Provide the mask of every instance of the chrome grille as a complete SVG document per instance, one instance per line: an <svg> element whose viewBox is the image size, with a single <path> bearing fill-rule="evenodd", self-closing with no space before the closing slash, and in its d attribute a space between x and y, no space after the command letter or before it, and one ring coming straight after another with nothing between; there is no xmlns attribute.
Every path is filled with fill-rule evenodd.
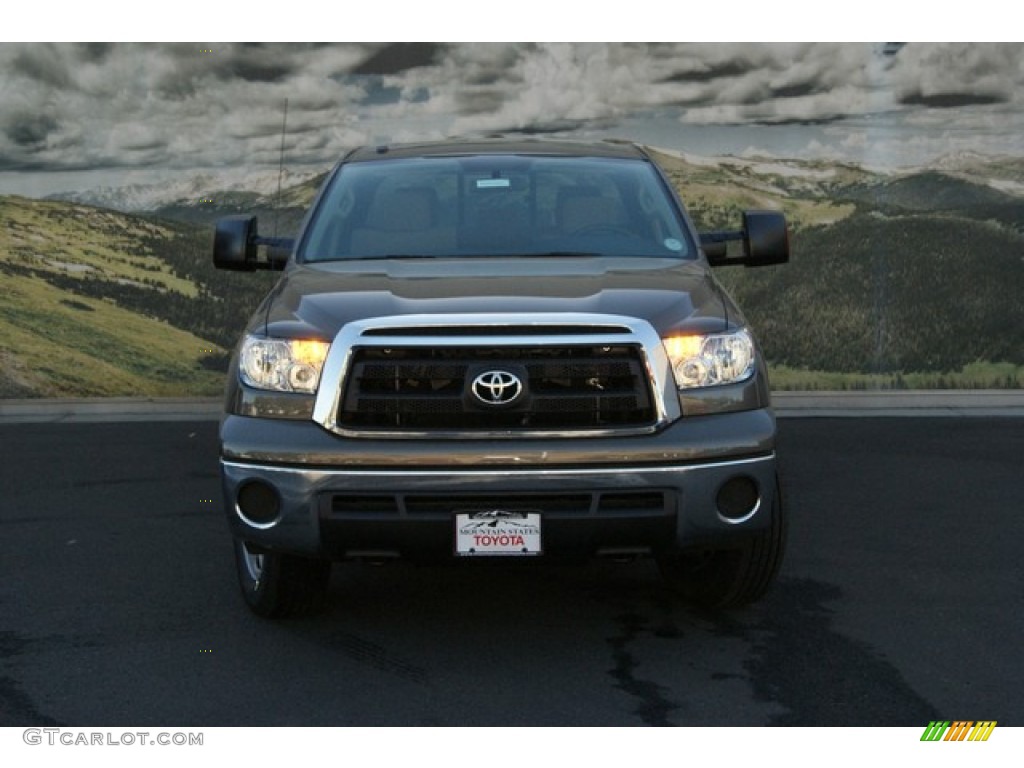
<svg viewBox="0 0 1024 768"><path fill-rule="evenodd" d="M533 438L651 434L681 416L677 389L661 339L647 321L618 314L556 313L433 314L387 316L353 321L339 329L325 362L312 419L327 430L343 436L401 439L520 437ZM494 382L510 382L514 394L507 402ZM497 402L483 402L489 391Z"/></svg>

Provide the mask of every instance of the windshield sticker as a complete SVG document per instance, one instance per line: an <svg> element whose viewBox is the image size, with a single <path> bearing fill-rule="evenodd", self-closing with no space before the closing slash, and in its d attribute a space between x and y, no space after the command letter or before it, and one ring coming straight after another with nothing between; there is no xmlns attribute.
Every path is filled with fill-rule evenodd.
<svg viewBox="0 0 1024 768"><path fill-rule="evenodd" d="M682 250L683 245L678 239L672 238L668 238L664 240L664 246L668 249L672 251L678 252Z"/></svg>
<svg viewBox="0 0 1024 768"><path fill-rule="evenodd" d="M478 179L476 182L476 188L505 188L510 187L510 180L503 178L490 178L486 179Z"/></svg>

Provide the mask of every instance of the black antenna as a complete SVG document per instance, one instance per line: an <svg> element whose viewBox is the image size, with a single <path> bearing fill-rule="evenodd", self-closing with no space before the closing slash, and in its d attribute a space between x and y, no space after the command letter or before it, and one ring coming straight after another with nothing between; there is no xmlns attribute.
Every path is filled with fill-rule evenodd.
<svg viewBox="0 0 1024 768"><path fill-rule="evenodd" d="M286 98L284 104L284 113L282 129L282 135L280 148L279 171L276 199L274 209L273 236L277 236L278 215L280 206L284 156L288 105L288 99Z"/></svg>

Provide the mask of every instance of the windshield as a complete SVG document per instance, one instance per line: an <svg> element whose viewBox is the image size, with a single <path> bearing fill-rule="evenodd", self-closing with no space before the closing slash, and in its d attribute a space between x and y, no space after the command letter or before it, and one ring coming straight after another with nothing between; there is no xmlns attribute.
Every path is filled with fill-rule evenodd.
<svg viewBox="0 0 1024 768"><path fill-rule="evenodd" d="M624 256L694 258L695 250L674 203L655 169L647 161L577 157L479 155L463 157L415 158L351 163L342 167L322 199L300 245L298 260L310 262L348 259L489 256Z"/></svg>

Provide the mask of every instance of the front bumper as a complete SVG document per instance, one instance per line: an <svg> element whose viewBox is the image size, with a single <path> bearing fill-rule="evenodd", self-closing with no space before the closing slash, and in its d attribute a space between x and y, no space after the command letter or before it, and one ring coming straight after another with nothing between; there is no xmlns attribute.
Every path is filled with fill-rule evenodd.
<svg viewBox="0 0 1024 768"><path fill-rule="evenodd" d="M530 440L376 440L339 438L314 423L226 416L221 429L222 485L229 524L236 535L271 550L332 558L398 556L416 559L450 557L453 553L455 511L470 509L538 510L541 514L544 553L553 556L635 553L722 539L767 527L775 486L774 419L768 409L680 419L654 435L613 438ZM239 491L252 482L273 487L280 507L272 519L253 520L239 506ZM722 516L718 496L722 486L735 478L746 478L756 489L758 499L747 515Z"/></svg>

